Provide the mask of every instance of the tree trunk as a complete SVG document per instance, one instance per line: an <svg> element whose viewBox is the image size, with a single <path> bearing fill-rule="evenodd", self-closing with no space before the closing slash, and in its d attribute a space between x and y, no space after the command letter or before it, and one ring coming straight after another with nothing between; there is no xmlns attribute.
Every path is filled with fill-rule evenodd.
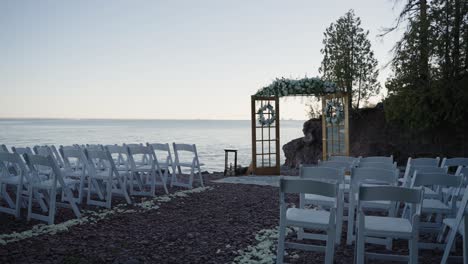
<svg viewBox="0 0 468 264"><path fill-rule="evenodd" d="M453 75L453 69L451 61L450 53L451 49L450 50L451 45L450 30L451 23L450 18L450 14L452 13L450 1L446 1L445 8L445 31L443 35L444 43L444 63L442 71L443 71L443 77L447 80L451 79Z"/></svg>
<svg viewBox="0 0 468 264"><path fill-rule="evenodd" d="M429 58L428 35L428 31L429 25L427 15L427 0L420 0L420 23L419 28L420 32L419 36L420 40L420 78L424 85L428 85L429 75Z"/></svg>
<svg viewBox="0 0 468 264"><path fill-rule="evenodd" d="M454 76L457 80L460 72L460 36L461 14L461 7L460 0L455 0L455 7L454 5L455 12L454 16L455 15L453 31L453 45L454 43L452 56L453 58L453 70Z"/></svg>
<svg viewBox="0 0 468 264"><path fill-rule="evenodd" d="M360 72L359 75L358 90L358 96L357 100L356 109L359 109L360 105L361 94L361 90L362 76L362 72Z"/></svg>

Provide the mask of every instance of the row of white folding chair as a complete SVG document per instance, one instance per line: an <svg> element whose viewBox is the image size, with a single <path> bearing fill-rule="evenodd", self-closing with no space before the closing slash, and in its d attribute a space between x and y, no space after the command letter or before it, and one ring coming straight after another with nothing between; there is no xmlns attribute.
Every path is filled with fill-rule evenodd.
<svg viewBox="0 0 468 264"><path fill-rule="evenodd" d="M2 191L9 185L16 187L16 202L12 204L6 192L2 192L2 197L6 199L10 208L3 207L2 211L9 213L13 212L16 217L20 217L20 210L26 201L26 194L28 197L28 220L32 218L38 219L53 224L56 211L56 196L57 192L64 192L67 199L61 199L72 208L77 217L81 216L74 199L68 199L68 197L72 197L71 191L68 186L63 180L62 173L51 156L45 157L37 155L24 154L24 161L18 153L8 153L4 152L0 154L0 166L1 172L0 182L2 185ZM36 213L32 211L32 204L37 201L40 205L43 213L49 213L47 215ZM44 174L39 171L37 167L49 167L49 174ZM10 165L15 170L10 170ZM28 167L24 164L25 159ZM60 203L57 205L66 205ZM46 203L42 202L46 199Z"/></svg>
<svg viewBox="0 0 468 264"><path fill-rule="evenodd" d="M173 159L170 149L169 144L151 143L147 143L146 145L151 151L147 150L148 153L151 152L151 154L146 154L135 163L140 163L149 166L148 159L152 159L156 164L156 169L158 173L162 173L162 176L166 182L170 176L171 186L175 186L193 188L193 183L195 179L195 176L198 176L198 180L201 186L204 186L203 179L201 173L201 168L204 164L200 163L196 147L194 144L181 144L173 143L173 146L175 158ZM127 151L127 155L123 152L126 151L125 146L133 146L131 147L143 146L143 144L124 144L124 148L120 148L119 146L108 146L115 159L119 165L119 170L126 166L130 168L131 167L128 163L128 149ZM191 156L191 161L182 161L181 152L189 152ZM184 178L182 169L185 167L189 169L188 179L184 181L182 178ZM163 156L158 160L159 155Z"/></svg>
<svg viewBox="0 0 468 264"><path fill-rule="evenodd" d="M336 215L339 202L339 184L315 179L308 179L294 180L280 179L280 221L276 263L283 263L284 251L287 247L304 250L325 251L325 263L333 263L337 221ZM364 257L381 258L388 260L401 259L405 256L397 256L365 253L365 243L376 238L387 237L388 239L399 238L409 240L410 256L405 258L412 263L417 263L418 253L417 245L418 237L418 224L421 208L423 190L391 186L360 186L358 200L358 241L356 247L356 253L357 263L364 263ZM321 197L328 197L331 202L330 211L299 208L287 208L285 197L286 193L299 193L302 197L304 193ZM411 218L392 216L368 216L363 213L368 204L383 201L395 205L402 202L411 204L412 213ZM326 232L320 238L326 240L326 247L315 245L286 242L286 226L316 230ZM315 169L306 168L307 172ZM336 172L329 171L333 176ZM316 173L320 169L316 168Z"/></svg>

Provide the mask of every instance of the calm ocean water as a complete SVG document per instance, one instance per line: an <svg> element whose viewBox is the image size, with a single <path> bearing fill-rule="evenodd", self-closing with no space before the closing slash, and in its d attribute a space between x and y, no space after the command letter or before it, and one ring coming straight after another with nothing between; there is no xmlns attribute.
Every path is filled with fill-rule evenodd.
<svg viewBox="0 0 468 264"><path fill-rule="evenodd" d="M170 143L174 142L181 143L195 143L201 160L205 165L203 170L214 171L222 171L224 167L224 148L238 148L238 163L244 166L249 166L251 159L251 133L250 120L238 120L234 121L228 120L82 120L60 119L0 119L0 144L5 144L9 147L14 146L31 146L45 144L65 145L78 144L111 144L134 143ZM295 138L302 137L302 128L304 121L281 121L280 142L281 146ZM284 163L284 154L281 150L281 163Z"/></svg>

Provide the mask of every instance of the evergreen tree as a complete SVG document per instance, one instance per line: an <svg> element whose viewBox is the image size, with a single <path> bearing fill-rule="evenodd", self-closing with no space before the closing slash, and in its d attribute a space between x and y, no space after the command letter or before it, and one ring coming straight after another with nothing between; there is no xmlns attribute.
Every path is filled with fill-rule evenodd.
<svg viewBox="0 0 468 264"><path fill-rule="evenodd" d="M380 89L380 84L377 79L379 73L377 69L378 62L374 57L370 42L368 38L369 31L365 31L361 26L361 22L360 18L355 16L354 11L350 10L342 17L328 27L324 33L324 37L323 41L324 47L321 51L323 58L319 71L322 75L322 79L335 82L339 87L343 87L351 96L349 98L349 105L358 109L362 101L367 101L370 97L379 93Z"/></svg>

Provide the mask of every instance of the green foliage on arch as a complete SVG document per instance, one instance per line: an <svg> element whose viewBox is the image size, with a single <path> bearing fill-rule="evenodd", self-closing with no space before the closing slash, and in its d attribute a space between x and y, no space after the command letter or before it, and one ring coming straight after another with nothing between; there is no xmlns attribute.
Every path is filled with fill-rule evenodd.
<svg viewBox="0 0 468 264"><path fill-rule="evenodd" d="M306 78L300 79L296 79L278 78L273 81L270 85L258 90L255 96L276 96L280 97L289 96L320 96L324 95L338 92L343 91L337 87L335 83L324 81L319 78Z"/></svg>

